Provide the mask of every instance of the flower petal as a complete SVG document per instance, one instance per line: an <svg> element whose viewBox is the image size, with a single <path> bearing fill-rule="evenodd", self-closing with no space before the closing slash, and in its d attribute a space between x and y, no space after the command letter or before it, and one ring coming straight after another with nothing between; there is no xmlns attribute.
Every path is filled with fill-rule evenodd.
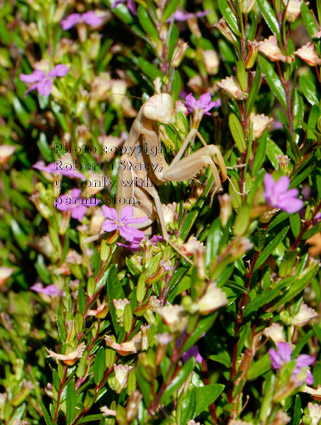
<svg viewBox="0 0 321 425"><path fill-rule="evenodd" d="M103 205L102 208L102 212L104 217L113 221L119 220L118 219L118 215L116 209L108 207L105 205Z"/></svg>
<svg viewBox="0 0 321 425"><path fill-rule="evenodd" d="M277 345L277 350L280 357L283 361L285 363L289 362L291 359L292 350L291 346L287 343L283 342L279 342Z"/></svg>
<svg viewBox="0 0 321 425"><path fill-rule="evenodd" d="M211 101L211 96L209 92L202 94L199 98L196 104L198 108L202 109L206 108Z"/></svg>
<svg viewBox="0 0 321 425"><path fill-rule="evenodd" d="M54 284L48 285L50 286L44 287L41 283L37 283L30 287L31 291L32 290L39 293L42 293L49 296L54 296L61 295L62 290L61 292Z"/></svg>
<svg viewBox="0 0 321 425"><path fill-rule="evenodd" d="M123 207L122 212L121 210L120 216L119 218L121 222L127 222L127 220L129 220L133 218L134 212L133 207L130 205L126 205L128 206Z"/></svg>
<svg viewBox="0 0 321 425"><path fill-rule="evenodd" d="M74 198L78 198L81 193L81 189L73 188L75 189L72 189L71 193L71 197Z"/></svg>
<svg viewBox="0 0 321 425"><path fill-rule="evenodd" d="M80 221L81 221L86 213L87 209L87 206L83 205L78 205L72 209L71 217Z"/></svg>
<svg viewBox="0 0 321 425"><path fill-rule="evenodd" d="M296 360L296 368L298 367L300 368L312 365L315 361L314 357L310 356L311 355L302 354L301 356L300 354Z"/></svg>
<svg viewBox="0 0 321 425"><path fill-rule="evenodd" d="M70 199L70 197L66 195L62 195L56 198L61 200L60 204L56 205L56 200L54 203L55 207L60 211L67 211L72 209L72 207L71 203L69 204L65 203L65 199L67 198Z"/></svg>
<svg viewBox="0 0 321 425"><path fill-rule="evenodd" d="M82 16L78 13L74 13L70 15L65 19L61 21L61 26L63 30L68 30L78 23L80 21L81 17Z"/></svg>
<svg viewBox="0 0 321 425"><path fill-rule="evenodd" d="M286 212L289 213L293 213L297 212L303 208L304 204L302 200L294 198L289 199L281 200L282 201L278 202L278 207L282 209Z"/></svg>
<svg viewBox="0 0 321 425"><path fill-rule="evenodd" d="M69 69L66 65L60 64L58 65L57 65L50 71L48 75L51 77L64 77L69 71Z"/></svg>
<svg viewBox="0 0 321 425"><path fill-rule="evenodd" d="M37 84L38 93L44 96L49 96L51 92L52 82L50 79L47 79L43 80L38 83Z"/></svg>
<svg viewBox="0 0 321 425"><path fill-rule="evenodd" d="M39 70L35 70L32 74L20 74L20 80L27 83L33 83L38 82L45 78L46 75L44 71Z"/></svg>
<svg viewBox="0 0 321 425"><path fill-rule="evenodd" d="M144 232L127 225L123 226L120 226L119 228L119 232L122 237L130 242L134 241L136 239L143 239L146 237L145 236Z"/></svg>
<svg viewBox="0 0 321 425"><path fill-rule="evenodd" d="M103 21L103 19L102 18L97 16L94 11L88 11L82 15L82 20L88 25L92 26L96 26L100 25Z"/></svg>
<svg viewBox="0 0 321 425"><path fill-rule="evenodd" d="M271 174L267 173L266 173L264 177L264 181L265 191L267 192L272 190L274 186L275 182L275 181Z"/></svg>
<svg viewBox="0 0 321 425"><path fill-rule="evenodd" d="M102 225L102 230L105 232L111 232L117 229L118 227L118 225L114 222L108 219L104 221Z"/></svg>
<svg viewBox="0 0 321 425"><path fill-rule="evenodd" d="M29 92L33 90L38 89L38 87L39 83L34 83L36 84L31 85L28 90L24 93L24 97L26 97L26 96Z"/></svg>
<svg viewBox="0 0 321 425"><path fill-rule="evenodd" d="M189 113L193 113L194 110L196 106L196 100L192 94L193 93L191 93L187 95L185 99L185 105Z"/></svg>
<svg viewBox="0 0 321 425"><path fill-rule="evenodd" d="M288 176L283 176L274 184L274 188L275 194L286 192L289 186L290 182L290 180Z"/></svg>

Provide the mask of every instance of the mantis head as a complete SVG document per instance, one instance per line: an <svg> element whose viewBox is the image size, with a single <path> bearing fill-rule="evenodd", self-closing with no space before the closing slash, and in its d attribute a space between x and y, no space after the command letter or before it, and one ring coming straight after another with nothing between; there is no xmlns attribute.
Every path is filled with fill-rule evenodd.
<svg viewBox="0 0 321 425"><path fill-rule="evenodd" d="M151 119L149 120L158 121L167 124L171 122L172 114L172 99L170 94L163 93L161 94L157 94L148 99L144 105L143 114L146 118Z"/></svg>

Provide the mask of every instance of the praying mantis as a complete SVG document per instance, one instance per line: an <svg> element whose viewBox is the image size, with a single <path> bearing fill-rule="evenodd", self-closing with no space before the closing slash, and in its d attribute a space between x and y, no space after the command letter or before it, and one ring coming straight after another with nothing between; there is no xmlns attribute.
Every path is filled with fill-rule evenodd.
<svg viewBox="0 0 321 425"><path fill-rule="evenodd" d="M133 226L144 231L147 237L151 234L151 225L158 216L164 240L168 243L188 261L191 262L171 240L167 232L163 214L161 201L156 188L163 183L184 181L194 178L202 169L210 167L214 177L212 189L213 196L221 186L222 182L228 177L224 160L218 147L214 145L208 145L196 129L191 130L169 166L166 161L162 151L158 123L170 124L172 117L173 110L171 94L163 93L154 95L148 99L140 109L133 123L126 142L123 146L123 154L120 159L121 168L119 167L116 204L116 209L118 216L125 205L123 200L131 200L135 218L143 217L148 219L141 223L137 223ZM204 146L187 157L181 158L189 144L195 139L196 134ZM84 240L88 243L97 239L102 235L95 235ZM153 157L149 156L150 151L156 153ZM134 182L129 186L123 182ZM218 171L217 164L221 173L221 178Z"/></svg>

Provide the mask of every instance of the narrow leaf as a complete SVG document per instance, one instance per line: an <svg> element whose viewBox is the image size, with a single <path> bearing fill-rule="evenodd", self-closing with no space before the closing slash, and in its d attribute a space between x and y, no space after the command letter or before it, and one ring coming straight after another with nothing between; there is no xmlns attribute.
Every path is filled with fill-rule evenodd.
<svg viewBox="0 0 321 425"><path fill-rule="evenodd" d="M67 387L66 398L66 421L67 425L70 425L74 419L76 414L76 398L75 383L73 378L69 383Z"/></svg>
<svg viewBox="0 0 321 425"><path fill-rule="evenodd" d="M103 377L105 369L105 351L103 347L100 347L100 348L97 353L94 364L94 381L97 386L101 381Z"/></svg>
<svg viewBox="0 0 321 425"><path fill-rule="evenodd" d="M254 272L260 267L261 267L276 248L282 241L285 237L288 232L289 228L289 226L281 230L281 232L277 234L275 238L272 239L259 256L254 268Z"/></svg>
<svg viewBox="0 0 321 425"><path fill-rule="evenodd" d="M150 18L146 8L141 5L140 5L138 9L138 14L137 16L140 23L142 27L149 36L152 39L156 39L156 41L159 37L158 32Z"/></svg>
<svg viewBox="0 0 321 425"><path fill-rule="evenodd" d="M170 397L183 383L187 378L192 371L193 371L195 364L195 357L191 357L184 365L179 371L175 377L169 384L163 394L161 398L160 403L167 403Z"/></svg>
<svg viewBox="0 0 321 425"><path fill-rule="evenodd" d="M218 3L220 11L224 18L236 35L240 36L240 32L238 28L238 24L237 19L231 8L229 6L226 0L220 0Z"/></svg>
<svg viewBox="0 0 321 425"><path fill-rule="evenodd" d="M286 94L282 83L279 77L276 73L274 69L274 67L270 61L261 55L260 56L260 61L262 73L265 75L265 79L267 83L278 100L284 108L285 109L287 109Z"/></svg>
<svg viewBox="0 0 321 425"><path fill-rule="evenodd" d="M225 386L221 384L211 384L203 387L197 388L194 389L196 397L196 409L193 418L197 417L199 415L210 405L220 396L223 391Z"/></svg>
<svg viewBox="0 0 321 425"><path fill-rule="evenodd" d="M240 152L241 153L245 153L244 152L246 148L246 144L242 126L237 116L233 113L232 112L229 116L229 127L234 140Z"/></svg>
<svg viewBox="0 0 321 425"><path fill-rule="evenodd" d="M301 15L306 29L310 37L312 37L319 30L317 25L309 8L305 2L302 2L301 9Z"/></svg>
<svg viewBox="0 0 321 425"><path fill-rule="evenodd" d="M278 41L281 42L281 38L280 34L279 25L277 19L277 18L273 9L270 5L267 0L257 0L257 2L264 18L267 24L271 30L273 34L277 37Z"/></svg>

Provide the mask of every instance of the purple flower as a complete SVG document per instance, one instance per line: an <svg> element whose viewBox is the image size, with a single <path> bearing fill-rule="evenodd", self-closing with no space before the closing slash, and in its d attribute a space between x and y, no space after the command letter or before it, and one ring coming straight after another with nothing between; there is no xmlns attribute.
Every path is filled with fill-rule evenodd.
<svg viewBox="0 0 321 425"><path fill-rule="evenodd" d="M284 365L289 362L290 362L291 358L292 350L289 344L284 342L279 342L277 345L277 351L271 348L269 351L270 358L271 364L273 369L279 369Z"/></svg>
<svg viewBox="0 0 321 425"><path fill-rule="evenodd" d="M210 115L209 111L214 107L216 107L220 106L220 98L218 101L214 102L211 101L211 97L210 93L206 93L200 96L198 100L196 102L196 100L192 94L191 93L186 96L185 103L185 105L189 113L193 113L195 108L197 108L203 111L206 115Z"/></svg>
<svg viewBox="0 0 321 425"><path fill-rule="evenodd" d="M57 65L47 74L43 71L39 70L35 70L32 74L20 74L20 80L26 83L33 83L25 93L24 96L26 96L31 90L37 89L39 94L45 96L49 96L51 92L53 78L54 79L58 77L63 77L69 72L69 68L64 65L61 64Z"/></svg>
<svg viewBox="0 0 321 425"><path fill-rule="evenodd" d="M71 217L80 221L81 221L86 213L88 207L98 205L101 201L93 197L92 199L85 198L86 203L84 206L82 203L82 199L78 198L81 192L81 189L75 189L77 188L71 190L71 196L63 195L60 196L61 203L59 204L55 203L56 208L61 211L71 211ZM68 202L64 201L68 198ZM89 205L86 204L90 201ZM91 204L94 200L93 205Z"/></svg>
<svg viewBox="0 0 321 425"><path fill-rule="evenodd" d="M269 350L269 354L272 368L276 370L277 369L281 369L283 366L291 361L292 350L290 344L283 342L279 342L277 345L277 350L271 349ZM305 372L305 382L309 385L313 385L313 377L309 369L304 369L314 363L314 357L304 354L297 357L295 366L293 372L294 378L299 379L300 372Z"/></svg>
<svg viewBox="0 0 321 425"><path fill-rule="evenodd" d="M137 229L130 225L144 222L148 219L145 217L133 218L134 212L133 207L130 205L124 207L121 212L119 218L117 211L113 208L108 207L104 205L102 208L103 216L108 219L104 221L102 225L102 230L106 232L111 232L117 229L122 237L130 242L137 241L143 239L145 236L144 232Z"/></svg>
<svg viewBox="0 0 321 425"><path fill-rule="evenodd" d="M91 26L97 26L101 24L103 20L102 18L97 16L94 11L89 11L83 14L75 13L71 14L65 19L61 21L61 26L63 30L68 30L78 23L83 22Z"/></svg>
<svg viewBox="0 0 321 425"><path fill-rule="evenodd" d="M203 360L204 360L200 353L199 352L198 347L195 345L191 346L186 352L183 353L182 358L185 364L189 358L194 357L198 363L202 364Z"/></svg>
<svg viewBox="0 0 321 425"><path fill-rule="evenodd" d="M33 165L33 168L42 171L52 174L57 174L64 175L70 178L78 178L82 180L86 180L86 178L83 174L78 171L71 169L70 170L57 168L56 164L55 162L51 163L46 166L45 165L43 161L39 161ZM62 157L61 161L64 158Z"/></svg>
<svg viewBox="0 0 321 425"><path fill-rule="evenodd" d="M299 355L297 359L296 360L296 364L293 373L296 378L302 371L302 368L307 367L313 364L315 359L311 356L303 354L304 355ZM306 378L305 381L308 385L313 385L313 375L312 375L310 370L305 370L306 374Z"/></svg>
<svg viewBox="0 0 321 425"><path fill-rule="evenodd" d="M127 7L130 11L132 14L137 15L135 1L133 0L114 0L114 1L111 6L111 8L115 8L118 5L123 3L127 3Z"/></svg>
<svg viewBox="0 0 321 425"><path fill-rule="evenodd" d="M137 240L136 238L128 245L121 243L117 243L117 244L126 248L132 252L136 252L142 250L140 243L142 239L140 236ZM155 246L157 246L157 242L159 241L163 241L163 237L158 235L154 235L149 241Z"/></svg>
<svg viewBox="0 0 321 425"><path fill-rule="evenodd" d="M50 296L60 296L62 295L62 291L57 288L54 284L48 285L47 287L43 287L42 283L35 283L30 289L36 292L44 294Z"/></svg>
<svg viewBox="0 0 321 425"><path fill-rule="evenodd" d="M266 173L264 177L264 181L265 191L264 195L266 200L269 205L275 208L279 208L289 213L293 213L299 211L303 206L303 201L297 198L299 191L296 189L292 189L288 190L290 180L288 176L282 176L276 183L271 174Z"/></svg>
<svg viewBox="0 0 321 425"><path fill-rule="evenodd" d="M174 12L174 13L166 22L176 21L183 22L181 21L186 21L191 18L195 17L198 18L205 17L210 12L209 10L196 12L197 13L185 13L181 11L178 10Z"/></svg>

